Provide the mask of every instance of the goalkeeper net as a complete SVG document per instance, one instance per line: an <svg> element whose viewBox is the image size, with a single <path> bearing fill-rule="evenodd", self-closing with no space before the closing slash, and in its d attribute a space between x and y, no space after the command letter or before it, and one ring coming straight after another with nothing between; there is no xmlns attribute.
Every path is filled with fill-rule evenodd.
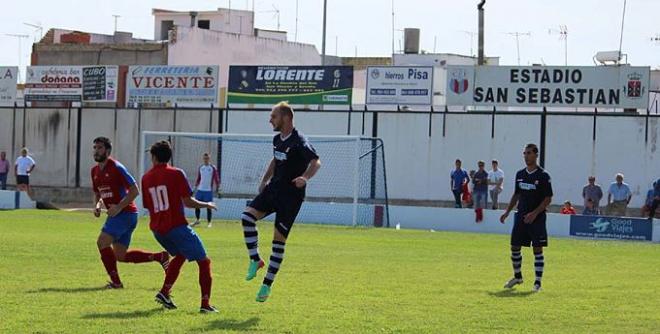
<svg viewBox="0 0 660 334"><path fill-rule="evenodd" d="M389 213L383 143L380 138L366 138L354 136L307 136L320 158L323 165L316 176L309 181L306 191L306 198L296 222L341 225L389 227ZM168 140L173 148L172 165L182 169L186 174L191 185L194 186L204 152L209 154L220 175L221 185L216 196L218 210L215 214L215 218L237 220L249 201L257 195L259 183L269 163L273 157L272 145L273 135L268 135L161 132L146 131L142 133L141 144L143 155L140 161L140 176L151 168L151 158L147 150L155 141ZM273 216L266 218L273 220Z"/></svg>

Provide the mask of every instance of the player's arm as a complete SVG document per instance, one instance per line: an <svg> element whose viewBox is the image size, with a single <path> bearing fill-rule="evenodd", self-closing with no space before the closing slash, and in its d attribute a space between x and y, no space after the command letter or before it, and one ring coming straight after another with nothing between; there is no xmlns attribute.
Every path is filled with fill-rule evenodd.
<svg viewBox="0 0 660 334"><path fill-rule="evenodd" d="M552 196L546 196L548 197L544 197L544 199L541 203L536 209L529 213L525 215L524 220L524 222L529 224L536 220L536 217L541 213L545 211L547 207L551 204L552 200Z"/></svg>
<svg viewBox="0 0 660 334"><path fill-rule="evenodd" d="M303 174L303 175L297 178L292 181L296 186L296 187L301 188L305 186L308 180L312 178L318 171L321 167L321 162L319 158L316 158L311 160L306 170Z"/></svg>
<svg viewBox="0 0 660 334"><path fill-rule="evenodd" d="M101 208L103 204L103 202L101 198L99 193L95 191L93 196L94 204L94 216L98 218L99 217L100 217L101 212Z"/></svg>
<svg viewBox="0 0 660 334"><path fill-rule="evenodd" d="M185 206L189 208L200 209L204 208L216 210L216 206L214 202L201 202L189 195L182 198L182 200Z"/></svg>
<svg viewBox="0 0 660 334"><path fill-rule="evenodd" d="M127 206L135 200L139 194L139 189L136 183L135 183L130 186L127 194L117 205L111 206L108 210L108 215L112 217L118 214Z"/></svg>
<svg viewBox="0 0 660 334"><path fill-rule="evenodd" d="M511 211L515 208L518 202L519 198L519 195L516 191L512 196L508 205L505 211L500 218L500 222L503 224L509 215Z"/></svg>
<svg viewBox="0 0 660 334"><path fill-rule="evenodd" d="M272 159L265 173L262 178L259 188L259 192L262 192L265 187L273 176L275 167L275 159Z"/></svg>

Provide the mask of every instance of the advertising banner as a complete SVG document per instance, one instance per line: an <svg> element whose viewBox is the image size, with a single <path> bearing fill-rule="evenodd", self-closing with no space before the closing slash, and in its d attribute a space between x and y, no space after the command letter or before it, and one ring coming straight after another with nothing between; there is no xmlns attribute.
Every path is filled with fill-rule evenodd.
<svg viewBox="0 0 660 334"><path fill-rule="evenodd" d="M18 67L0 67L0 106L13 106L16 100Z"/></svg>
<svg viewBox="0 0 660 334"><path fill-rule="evenodd" d="M570 108L581 107L626 108L647 109L649 100L650 67L621 66L583 66L579 67L563 66L447 66L447 86L446 93L447 105L474 106L551 107L563 107Z"/></svg>
<svg viewBox="0 0 660 334"><path fill-rule="evenodd" d="M181 107L208 107L212 104L218 106L218 80L219 66L215 65L185 66L172 65L174 66L160 65L155 66L139 65L129 67L127 78L127 106L133 107L137 105L150 106L164 106L171 107L177 105Z"/></svg>
<svg viewBox="0 0 660 334"><path fill-rule="evenodd" d="M25 89L25 102L32 102L37 101L42 102L116 102L118 81L118 66L28 66L27 71Z"/></svg>
<svg viewBox="0 0 660 334"><path fill-rule="evenodd" d="M367 67L366 104L411 105L431 105L433 94L433 67L402 67L397 66L393 67Z"/></svg>
<svg viewBox="0 0 660 334"><path fill-rule="evenodd" d="M306 105L350 105L352 101L353 71L352 66L230 66L228 89L228 104L272 104L282 101L287 101L291 104Z"/></svg>
<svg viewBox="0 0 660 334"><path fill-rule="evenodd" d="M596 216L590 216L572 215L570 218L570 235L579 237L598 238L611 239L651 241L652 237L653 223L647 219L633 218L627 218Z"/></svg>

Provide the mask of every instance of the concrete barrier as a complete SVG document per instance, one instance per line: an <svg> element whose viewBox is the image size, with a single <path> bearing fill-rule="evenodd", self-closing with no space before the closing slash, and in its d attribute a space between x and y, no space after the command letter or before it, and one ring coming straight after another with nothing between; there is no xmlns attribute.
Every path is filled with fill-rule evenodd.
<svg viewBox="0 0 660 334"><path fill-rule="evenodd" d="M0 209L6 210L19 209L36 209L36 202L29 198L29 197L26 193L22 192L4 190L0 190Z"/></svg>

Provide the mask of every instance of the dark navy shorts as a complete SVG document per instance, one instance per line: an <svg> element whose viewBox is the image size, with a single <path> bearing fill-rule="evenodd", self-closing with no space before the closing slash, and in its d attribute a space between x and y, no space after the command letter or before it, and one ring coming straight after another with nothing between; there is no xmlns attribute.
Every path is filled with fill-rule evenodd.
<svg viewBox="0 0 660 334"><path fill-rule="evenodd" d="M546 227L546 214L542 213L538 215L535 221L529 224L524 223L524 214L516 213L514 217L514 225L511 234L511 246L519 246L530 247L530 243L532 247L548 247L548 239Z"/></svg>
<svg viewBox="0 0 660 334"><path fill-rule="evenodd" d="M298 214L304 200L304 197L294 191L290 192L284 191L278 191L272 187L268 186L247 205L257 211L264 212L267 216L276 212L275 221L275 227L283 236L288 237L288 236Z"/></svg>

